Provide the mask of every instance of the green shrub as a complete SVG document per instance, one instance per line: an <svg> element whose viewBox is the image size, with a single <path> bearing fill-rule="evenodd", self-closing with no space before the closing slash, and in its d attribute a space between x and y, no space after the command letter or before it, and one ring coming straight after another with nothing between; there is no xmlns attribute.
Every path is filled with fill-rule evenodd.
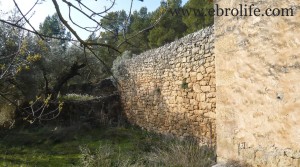
<svg viewBox="0 0 300 167"><path fill-rule="evenodd" d="M188 87L188 82L187 84L186 79L187 78L183 79L181 86L182 89L187 89Z"/></svg>
<svg viewBox="0 0 300 167"><path fill-rule="evenodd" d="M157 94L161 94L161 90L158 86L155 90L155 91Z"/></svg>

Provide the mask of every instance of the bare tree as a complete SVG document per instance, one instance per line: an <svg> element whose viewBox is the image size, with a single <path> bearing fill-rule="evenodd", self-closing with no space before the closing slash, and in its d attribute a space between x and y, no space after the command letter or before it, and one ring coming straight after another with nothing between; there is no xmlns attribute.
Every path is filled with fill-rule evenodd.
<svg viewBox="0 0 300 167"><path fill-rule="evenodd" d="M123 19L124 25L121 30L122 34L119 34L119 32L112 31L107 29L100 24L99 19L112 19L105 17L108 12L112 11L112 9L116 4L115 0L110 0L110 4L108 7L104 7L104 9L100 11L96 11L92 9L88 6L87 2L80 0L60 0L68 6L68 14L67 18L63 15L60 6L56 0L52 0L53 6L61 21L66 27L73 35L76 39L71 40L80 42L81 46L86 48L89 50L94 46L98 46L105 47L114 51L119 52L118 48L124 44L128 42L139 34L151 29L157 25L167 10L161 14L152 24L145 27L139 31L128 37L126 30L130 21L134 0L129 0L131 5L129 10L128 17ZM37 35L42 39L47 38L56 38L58 37L49 36L40 33L34 28L30 22L30 16L27 16L32 12L35 7L43 2L43 0L37 0L29 10L24 12L20 9L18 4L16 0L12 0L22 17L16 22L10 22L6 20L0 19L0 22L28 31ZM87 41L81 38L76 31L74 27L77 27L88 32L97 34L101 30L109 31L112 34L116 36L120 36L123 38L119 42L113 45L109 45L105 43ZM78 12L88 20L94 23L94 26L84 26L74 20L72 12ZM31 27L31 30L24 27L24 25L20 25L18 24L21 20L25 20L27 24ZM99 5L104 4L104 0L96 0ZM72 24L72 25L68 23L68 19Z"/></svg>
<svg viewBox="0 0 300 167"><path fill-rule="evenodd" d="M106 64L106 62L101 59L94 48L101 47L106 48L112 55L116 55L120 54L119 48L125 44L130 44L130 40L138 36L138 35L155 27L163 17L167 10L162 11L159 16L154 22L138 31L129 35L127 29L129 25L133 6L134 4L134 0L127 0L131 3L127 17L123 19L123 24L118 31L112 31L101 24L100 19L112 19L106 17L106 16L116 4L115 0L110 0L110 5L107 7L103 7L102 11L96 11L91 8L86 1L78 0L62 0L60 1L68 6L68 16L62 15L61 7L57 1L58 0L51 0L57 14L60 20L63 24L71 33L76 39L63 38L61 37L45 35L34 28L30 21L31 17L35 14L34 9L45 0L37 0L28 11L22 11L19 6L18 2L15 0L10 0L14 3L16 10L20 17L13 19L4 19L0 18L1 23L10 27L14 27L18 32L18 37L15 42L16 46L15 52L0 58L1 61L5 59L5 65L0 67L0 85L4 82L10 82L10 78L16 74L18 70L18 56L22 50L23 37L26 31L36 35L42 40L53 39L66 40L80 44L86 55L87 52L97 58L104 66L107 72L112 75L110 69ZM60 102L55 109L46 110L49 105L49 100L57 100L58 93L63 84L71 78L78 74L78 70L84 67L87 64L78 64L75 62L69 70L58 79L58 80L51 91L48 87L48 80L45 71L42 71L46 86L46 91L44 99L40 103L40 97L36 97L36 101L28 103L27 106L19 109L27 112L33 120L51 119L57 117L62 106ZM105 31L110 33L119 39L114 44L108 44L104 42L98 42L102 40L93 41L82 39L78 34L74 27L79 28L92 34L99 34L96 38L101 38L100 31ZM73 12L79 13L94 24L94 26L90 26L82 25L73 19ZM2 92L6 89L4 88L0 90L0 96L17 107L21 106L14 101L7 96L7 92ZM99 5L104 4L103 0L96 0ZM24 25L29 25L29 29Z"/></svg>
<svg viewBox="0 0 300 167"><path fill-rule="evenodd" d="M36 0L32 7L27 11L21 11L18 4L15 0L11 0L14 2L15 6L22 17L16 22L10 22L6 20L0 19L0 22L19 28L38 35L41 39L50 38L65 40L70 40L75 42L79 42L81 47L83 47L84 51L88 51L92 54L106 67L106 71L112 75L105 61L103 61L97 53L93 50L93 46L97 46L107 48L111 54L111 55L120 54L119 48L125 44L130 44L130 40L136 37L140 34L144 32L148 31L156 26L165 14L167 10L163 11L154 22L138 31L129 35L127 29L129 24L132 11L133 4L135 0L128 0L130 3L129 13L127 14L127 18L124 18L123 23L124 23L120 31L112 31L108 29L101 24L99 20L104 19L112 19L106 17L107 13L111 11L116 4L115 0L109 0L110 3L107 8L103 5L105 0L95 0L100 7L102 3L103 9L100 11L96 11L91 8L86 1L78 0L62 0L60 1L68 6L68 16L63 16L59 3L55 0L51 0L54 8L59 17L60 20L65 26L73 35L76 39L64 39L39 33L32 25L30 22L30 15L35 7L43 2L45 0ZM104 42L92 41L85 40L80 37L75 29L75 26L85 31L95 34L99 33L102 30L110 32L111 34L119 39L113 44L108 44ZM79 13L94 24L94 26L88 26L82 25L76 21L73 17L73 12ZM32 29L28 29L23 25L18 24L21 20L25 21ZM100 34L95 38L101 38ZM73 24L69 24L68 20L72 23ZM166 8L169 6L165 6Z"/></svg>

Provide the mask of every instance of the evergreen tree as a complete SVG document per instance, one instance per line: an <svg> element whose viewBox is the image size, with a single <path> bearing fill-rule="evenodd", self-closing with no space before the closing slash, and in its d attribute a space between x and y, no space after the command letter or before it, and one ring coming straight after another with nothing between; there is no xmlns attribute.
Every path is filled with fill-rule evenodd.
<svg viewBox="0 0 300 167"><path fill-rule="evenodd" d="M131 36L136 34L142 30L149 27L151 24L151 13L149 13L146 7L142 7L139 11L134 11L130 19L129 35L127 36ZM124 45L122 48L122 50L130 50L133 52L131 53L137 54L149 49L149 39L148 41L149 30L147 30L130 39L129 42L131 44Z"/></svg>
<svg viewBox="0 0 300 167"><path fill-rule="evenodd" d="M60 38L64 38L71 39L71 35L70 32L67 32L65 27L64 26L61 22L57 14L56 13L51 16L47 16L44 21L44 22L40 24L39 29L40 29L40 33L44 35L56 37ZM67 41L65 40L60 40L60 44L64 46L64 49L66 49L67 45Z"/></svg>
<svg viewBox="0 0 300 167"><path fill-rule="evenodd" d="M126 32L127 30L128 25L127 22L127 17L128 17L125 11L124 10L120 10L122 11L110 12L100 21L102 26L105 30L105 31L101 36L107 39L105 39L106 43L113 44L117 42L123 34L125 30Z"/></svg>
<svg viewBox="0 0 300 167"><path fill-rule="evenodd" d="M186 25L187 26L187 30L184 34L188 34L199 30L203 28L213 24L213 16L208 11L213 9L213 3L207 0L190 0L185 4L184 9L189 11L189 16L187 16L183 17L183 21Z"/></svg>
<svg viewBox="0 0 300 167"><path fill-rule="evenodd" d="M185 24L182 21L182 16L178 15L179 16L174 16L169 12L164 11L167 9L163 6L161 6L155 11L154 12L152 18L152 22L153 22L164 12L166 12L164 16L163 17L158 24L154 29L150 31L150 33L148 37L150 46L153 48L158 47L165 44L173 41L177 38L178 38L182 37L187 28ZM170 8L180 8L181 6L181 0L168 0L168 4Z"/></svg>

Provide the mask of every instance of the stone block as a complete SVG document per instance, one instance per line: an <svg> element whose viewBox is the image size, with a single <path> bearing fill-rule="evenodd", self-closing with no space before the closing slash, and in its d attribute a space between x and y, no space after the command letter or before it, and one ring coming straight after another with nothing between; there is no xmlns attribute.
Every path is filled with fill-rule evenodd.
<svg viewBox="0 0 300 167"><path fill-rule="evenodd" d="M205 115L203 116L208 117L214 119L216 118L216 113L214 112L208 112L203 114Z"/></svg>
<svg viewBox="0 0 300 167"><path fill-rule="evenodd" d="M197 76L196 76L198 81L202 80L203 79L203 75L200 73L198 73Z"/></svg>
<svg viewBox="0 0 300 167"><path fill-rule="evenodd" d="M196 96L196 100L199 102L203 102L206 101L206 97L205 93L198 93Z"/></svg>
<svg viewBox="0 0 300 167"><path fill-rule="evenodd" d="M214 73L215 72L214 67L208 67L207 66L206 71L209 75L209 73Z"/></svg>
<svg viewBox="0 0 300 167"><path fill-rule="evenodd" d="M216 97L215 93L208 93L205 95L209 98L211 98Z"/></svg>
<svg viewBox="0 0 300 167"><path fill-rule="evenodd" d="M208 82L207 81L201 81L198 83L202 86L204 86L208 85Z"/></svg>
<svg viewBox="0 0 300 167"><path fill-rule="evenodd" d="M196 82L197 81L197 77L195 76L191 76L193 77L190 77L191 82Z"/></svg>
<svg viewBox="0 0 300 167"><path fill-rule="evenodd" d="M183 102L183 98L178 96L176 98L176 102L178 103L182 103Z"/></svg>
<svg viewBox="0 0 300 167"><path fill-rule="evenodd" d="M197 72L190 72L190 76L192 77L196 77L197 76Z"/></svg>
<svg viewBox="0 0 300 167"><path fill-rule="evenodd" d="M196 83L196 84L193 85L193 91L197 93L200 93L201 91L201 86L200 85Z"/></svg>
<svg viewBox="0 0 300 167"><path fill-rule="evenodd" d="M188 92L187 98L188 96L189 99L193 99L195 95L195 93L193 92ZM192 85L191 84L191 86L192 86Z"/></svg>
<svg viewBox="0 0 300 167"><path fill-rule="evenodd" d="M202 92L210 92L210 86L201 86L200 88Z"/></svg>
<svg viewBox="0 0 300 167"><path fill-rule="evenodd" d="M192 54L194 55L199 53L200 48L198 47L196 47L192 49Z"/></svg>

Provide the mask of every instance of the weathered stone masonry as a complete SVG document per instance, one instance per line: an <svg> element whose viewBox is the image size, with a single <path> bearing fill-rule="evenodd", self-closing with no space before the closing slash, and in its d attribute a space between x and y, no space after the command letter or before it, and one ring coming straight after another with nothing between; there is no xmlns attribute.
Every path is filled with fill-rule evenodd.
<svg viewBox="0 0 300 167"><path fill-rule="evenodd" d="M214 47L214 40L213 27L209 27L197 32L186 36L174 42L153 50L148 51L134 57L124 62L125 68L125 77L120 82L121 97L124 108L128 118L131 122L147 129L162 133L170 133L179 136L192 136L197 138L206 143L215 144L215 118L216 98L215 94L216 90L215 80Z"/></svg>
<svg viewBox="0 0 300 167"><path fill-rule="evenodd" d="M214 142L216 138L217 148L217 156L218 164L232 160L244 161L252 166L261 167L300 167L300 49L300 10L299 0L245 0L241 1L229 0L214 0L222 8L238 8L239 4L253 5L263 11L269 8L293 8L295 16L249 16L245 17L237 16L231 16L215 17L214 32L212 27L187 36L177 41L157 49L146 52L132 59L125 61L125 72L127 76L121 82L122 101L127 115L131 122L150 130L165 133L172 133L179 136L195 136L205 142Z"/></svg>
<svg viewBox="0 0 300 167"><path fill-rule="evenodd" d="M245 0L241 1L233 0L219 0L215 1L222 8L238 8L240 3L249 5L252 4L263 12L268 8L292 8L294 11L294 16L264 16L232 17L234 16L215 17L215 40L217 99L217 105L216 109L217 117L217 148L218 162L225 162L232 159L234 160L245 161L253 166L266 167L300 167L300 10L300 0Z"/></svg>

